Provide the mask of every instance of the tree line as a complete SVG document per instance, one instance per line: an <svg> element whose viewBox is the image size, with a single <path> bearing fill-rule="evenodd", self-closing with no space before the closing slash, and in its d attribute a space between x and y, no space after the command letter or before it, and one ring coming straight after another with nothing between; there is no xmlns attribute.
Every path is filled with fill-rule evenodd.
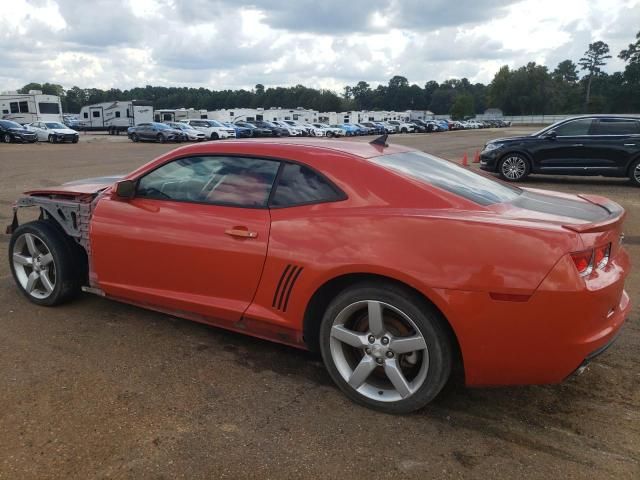
<svg viewBox="0 0 640 480"><path fill-rule="evenodd" d="M532 62L513 70L505 65L497 72L490 84L472 83L466 78L445 80L441 83L429 81L423 86L410 83L407 78L399 75L393 76L387 84L372 88L365 80L347 87L339 94L330 90L309 88L302 85L290 87L268 87L258 83L252 90L212 90L204 88L151 86L138 87L127 90L72 87L66 91L61 85L48 83L30 83L19 90L24 94L33 89L60 96L65 112L78 113L83 105L119 100L150 100L156 109L181 107L211 110L226 108L264 108L277 107L290 108L303 107L320 111L377 110L429 110L437 114L448 114L455 118L461 118L483 112L487 108L499 108L507 115L529 115L575 113L627 113L640 112L640 30L634 42L617 54L625 63L624 71L608 74L601 69L611 57L609 47L603 40L591 43L582 58L575 62L569 58L561 62L553 69Z"/></svg>

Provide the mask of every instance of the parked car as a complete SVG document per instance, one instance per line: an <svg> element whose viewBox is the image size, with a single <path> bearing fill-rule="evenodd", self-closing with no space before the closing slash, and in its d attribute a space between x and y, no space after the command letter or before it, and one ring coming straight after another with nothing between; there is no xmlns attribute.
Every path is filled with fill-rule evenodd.
<svg viewBox="0 0 640 480"><path fill-rule="evenodd" d="M313 126L320 129L324 130L325 134L324 136L329 137L341 137L345 135L345 131L338 127L331 126L327 124L319 123L314 123Z"/></svg>
<svg viewBox="0 0 640 480"><path fill-rule="evenodd" d="M636 185L640 186L640 118L620 116L595 115L569 118L556 123L530 135L492 140L485 145L480 155L481 169L492 172L497 172L505 181L521 181L530 174L577 175L596 175L610 177L627 177Z"/></svg>
<svg viewBox="0 0 640 480"><path fill-rule="evenodd" d="M128 138L134 142L143 141L155 141L160 143L171 142L181 142L186 140L186 135L180 130L172 128L163 123L155 122L148 123L142 123L137 126L129 127L127 131Z"/></svg>
<svg viewBox="0 0 640 480"><path fill-rule="evenodd" d="M271 135L275 137L288 136L290 135L289 128L282 127L274 122L263 121L259 121L254 121L248 122L251 123L257 127L263 129L267 129L271 131Z"/></svg>
<svg viewBox="0 0 640 480"><path fill-rule="evenodd" d="M236 121L235 124L242 127L251 129L253 137L271 137L273 134L271 129L263 128L257 126L251 123L244 121Z"/></svg>
<svg viewBox="0 0 640 480"><path fill-rule="evenodd" d="M243 127L230 122L219 122L226 127L234 129L236 134L236 138L248 138L253 136L253 132L251 128Z"/></svg>
<svg viewBox="0 0 640 480"><path fill-rule="evenodd" d="M402 121L398 121L392 120L387 123L396 126L397 132L400 133L410 133L414 131L414 126L409 123Z"/></svg>
<svg viewBox="0 0 640 480"><path fill-rule="evenodd" d="M426 133L432 132L436 130L436 127L432 121L426 121L418 119L417 120L413 120L412 122L422 127Z"/></svg>
<svg viewBox="0 0 640 480"><path fill-rule="evenodd" d="M295 127L285 122L280 120L281 121L276 121L270 122L282 128L287 130L288 134L288 136L300 136L300 137L305 135L305 130L302 128Z"/></svg>
<svg viewBox="0 0 640 480"><path fill-rule="evenodd" d="M387 121L382 121L384 122L380 122L385 128L388 134L391 134L398 133L398 129L397 125L392 124Z"/></svg>
<svg viewBox="0 0 640 480"><path fill-rule="evenodd" d="M389 413L406 413L424 406L438 394L456 369L469 386L559 383L614 342L632 308L623 286L629 271L629 256L620 242L624 216L622 207L606 198L515 188L433 156L404 146L313 139L295 144L265 141L226 143L207 142L187 146L160 157L114 183L113 177L31 190L16 201L16 209L33 206L42 210L42 219L21 224L21 210L9 227L9 266L18 289L32 304L50 306L69 300L85 286L90 293L304 349L319 351L331 378L348 397L364 405Z"/></svg>
<svg viewBox="0 0 640 480"><path fill-rule="evenodd" d="M205 133L208 139L213 140L232 138L236 137L235 129L230 128L215 120L199 119L185 119L179 121L192 127Z"/></svg>
<svg viewBox="0 0 640 480"><path fill-rule="evenodd" d="M373 133L380 135L387 133L385 127L381 124L370 121L360 123L364 126L371 129Z"/></svg>
<svg viewBox="0 0 640 480"><path fill-rule="evenodd" d="M345 132L345 136L355 136L360 135L361 131L359 128L352 124L348 124L344 123L336 126L332 125L331 127L335 127L343 129Z"/></svg>
<svg viewBox="0 0 640 480"><path fill-rule="evenodd" d="M8 120L0 120L0 137L4 143L10 143L14 142L25 143L33 143L37 141L37 136L35 132L29 130L16 122Z"/></svg>
<svg viewBox="0 0 640 480"><path fill-rule="evenodd" d="M200 131L185 123L179 122L164 122L165 124L174 129L181 130L185 136L185 140L192 141L205 141L207 138L204 132Z"/></svg>
<svg viewBox="0 0 640 480"><path fill-rule="evenodd" d="M63 115L63 123L69 128L78 131L80 128L80 123L76 115Z"/></svg>
<svg viewBox="0 0 640 480"><path fill-rule="evenodd" d="M58 122L34 122L25 126L35 132L38 140L42 142L57 143L63 143L67 141L73 143L78 143L79 139L79 135L77 131L73 130Z"/></svg>

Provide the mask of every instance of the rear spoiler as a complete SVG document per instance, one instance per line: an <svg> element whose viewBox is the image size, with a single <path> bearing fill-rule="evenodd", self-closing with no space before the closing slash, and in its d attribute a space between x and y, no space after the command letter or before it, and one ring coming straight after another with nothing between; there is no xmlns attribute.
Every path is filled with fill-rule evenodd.
<svg viewBox="0 0 640 480"><path fill-rule="evenodd" d="M602 221L582 224L571 224L563 225L563 228L579 233L594 233L609 230L622 223L626 215L625 210L618 204L604 197L596 195L592 195L580 194L579 197L586 201L599 206L608 212L608 217Z"/></svg>

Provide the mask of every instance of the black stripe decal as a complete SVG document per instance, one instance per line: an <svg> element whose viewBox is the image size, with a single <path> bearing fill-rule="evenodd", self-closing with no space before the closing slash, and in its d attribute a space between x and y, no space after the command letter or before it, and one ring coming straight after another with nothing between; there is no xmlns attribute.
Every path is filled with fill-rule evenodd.
<svg viewBox="0 0 640 480"><path fill-rule="evenodd" d="M283 311L286 312L290 296L294 286L304 267L300 267L296 272L292 280L286 295L285 303L284 304Z"/></svg>
<svg viewBox="0 0 640 480"><path fill-rule="evenodd" d="M280 296L277 307L280 311L282 309L282 305L285 293L287 290L290 283L292 277L298 267L294 265L294 268L290 270L288 275L282 288L280 292Z"/></svg>
<svg viewBox="0 0 640 480"><path fill-rule="evenodd" d="M276 301L280 290L285 277L287 273L291 267L290 263L289 265L287 265L283 272L281 276L274 294L272 305L272 307L276 307Z"/></svg>

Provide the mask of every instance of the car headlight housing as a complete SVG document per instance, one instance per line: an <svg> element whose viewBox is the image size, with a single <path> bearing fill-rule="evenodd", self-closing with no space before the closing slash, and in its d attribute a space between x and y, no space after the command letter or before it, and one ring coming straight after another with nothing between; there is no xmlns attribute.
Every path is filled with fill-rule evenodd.
<svg viewBox="0 0 640 480"><path fill-rule="evenodd" d="M486 145L484 149L486 151L491 151L502 147L503 145L499 143L490 143Z"/></svg>

